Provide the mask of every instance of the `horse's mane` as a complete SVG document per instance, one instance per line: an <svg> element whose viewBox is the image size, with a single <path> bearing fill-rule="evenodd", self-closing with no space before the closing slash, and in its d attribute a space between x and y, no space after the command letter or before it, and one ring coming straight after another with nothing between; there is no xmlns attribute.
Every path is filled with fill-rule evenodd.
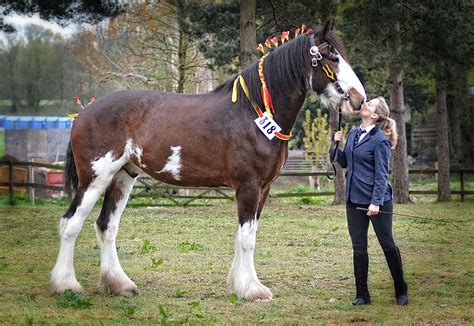
<svg viewBox="0 0 474 326"><path fill-rule="evenodd" d="M272 50L265 60L264 64L265 80L272 93L285 93L288 89L288 85L302 85L304 88L305 79L307 75L308 67L311 67L311 57L308 51L312 45L311 40L314 36L314 33L309 33L291 40L285 44ZM258 74L258 59L240 73L246 82L251 97L259 106L263 106L261 95L261 85ZM211 93L227 94L232 92L236 75L231 78L214 89ZM340 41L331 32L326 37L326 41L333 47L346 59L346 55L343 47ZM248 101L240 86L238 88L238 101Z"/></svg>

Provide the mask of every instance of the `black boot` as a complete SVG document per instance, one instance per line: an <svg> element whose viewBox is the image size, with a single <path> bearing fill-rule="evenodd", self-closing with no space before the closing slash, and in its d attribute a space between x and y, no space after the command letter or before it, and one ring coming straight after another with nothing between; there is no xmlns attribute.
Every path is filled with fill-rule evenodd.
<svg viewBox="0 0 474 326"><path fill-rule="evenodd" d="M398 305L407 305L408 303L407 289L407 285L405 281L404 282L402 263L400 252L398 246L388 251L384 252L394 283L396 301Z"/></svg>
<svg viewBox="0 0 474 326"><path fill-rule="evenodd" d="M363 254L359 254L354 252L353 256L354 270L354 274L356 286L356 297L352 304L353 305L363 305L370 304L371 302L370 294L369 294L367 282L368 274L368 264L369 262L367 253Z"/></svg>

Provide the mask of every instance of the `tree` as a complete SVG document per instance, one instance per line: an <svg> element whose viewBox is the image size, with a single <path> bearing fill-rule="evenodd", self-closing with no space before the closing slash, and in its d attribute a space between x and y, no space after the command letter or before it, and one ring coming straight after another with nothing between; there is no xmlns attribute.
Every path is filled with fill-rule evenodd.
<svg viewBox="0 0 474 326"><path fill-rule="evenodd" d="M343 173L343 169L337 163L335 166L335 171L336 175L334 187L335 187L335 197L333 203L335 205L344 203L345 181ZM323 22L335 19L338 11L337 1L326 1L322 0L319 2L320 6L322 15L322 20ZM339 126L339 116L338 112L339 108L331 107L329 110L329 114L330 124L331 130L337 130Z"/></svg>
<svg viewBox="0 0 474 326"><path fill-rule="evenodd" d="M240 4L240 64L242 69L244 68L256 60L256 50L257 46L256 39L256 34L255 11L256 5L255 0L241 0Z"/></svg>
<svg viewBox="0 0 474 326"><path fill-rule="evenodd" d="M23 33L11 33L7 35L6 40L0 47L0 74L6 78L0 80L0 98L10 100L11 105L9 113L17 115L26 114L64 114L67 110L67 104L77 91L79 85L86 77L74 62L74 58L68 50L66 42L59 36L34 24L26 27ZM49 100L47 106L40 102L43 100ZM68 101L64 102L67 97Z"/></svg>
<svg viewBox="0 0 474 326"><path fill-rule="evenodd" d="M402 45L400 31L400 23L396 18L390 22L389 33L389 45L392 55L392 61L389 68L390 98L391 110L392 115L397 124L397 131L399 136L393 157L393 183L395 202L405 204L410 202L409 195L409 180L407 154L407 143L405 121L405 112L403 78L404 70L402 58Z"/></svg>
<svg viewBox="0 0 474 326"><path fill-rule="evenodd" d="M21 40L12 36L8 36L8 45L5 45L2 47L0 60L0 74L7 77L0 79L0 86L2 90L2 97L7 98L11 100L11 114L18 115L18 110L20 98L20 91L18 83L18 72L17 70L18 64L17 60L18 54L22 45Z"/></svg>
<svg viewBox="0 0 474 326"><path fill-rule="evenodd" d="M73 51L77 55L82 66L95 76L99 83L108 82L116 83L119 88L145 88L179 92L190 91L190 87L197 82L195 73L198 68L206 65L207 61L197 52L197 43L192 33L189 18L191 9L184 0L174 2L160 1L152 5L147 3L131 6L119 16L111 20L106 27L96 27L95 31L84 31L73 47Z"/></svg>
<svg viewBox="0 0 474 326"><path fill-rule="evenodd" d="M402 48L401 27L407 25L404 23L409 22L400 1L387 1L381 2L373 0L361 0L345 9L344 16L346 37L352 41L354 51L357 55L359 66L363 65L362 71L366 72L366 79L370 84L374 74L385 74L380 69L388 69L388 73L385 77L389 87L391 114L397 123L398 143L393 155L393 164L392 171L395 201L399 203L409 203L407 148L405 122L405 109L403 87L403 77L404 65ZM375 95L385 95L384 84L367 90L369 94L376 90Z"/></svg>
<svg viewBox="0 0 474 326"><path fill-rule="evenodd" d="M331 131L329 127L328 118L327 114L322 113L321 109L317 109L316 117L311 122L311 110L305 110L305 122L303 126L305 132L304 143L306 151L305 152L305 159L311 163L311 172L322 171L329 161L329 145L328 140L331 136ZM319 177L316 176L314 186L319 190L320 188Z"/></svg>
<svg viewBox="0 0 474 326"><path fill-rule="evenodd" d="M438 161L438 201L447 201L451 200L450 181L449 128L447 106L446 102L447 86L449 78L449 66L456 63L463 62L464 66L471 67L473 62L473 36L472 17L469 4L462 1L428 1L417 3L407 7L414 19L414 31L411 35L413 44L413 52L418 58L417 62L431 71L435 80L437 117L437 131L438 139L437 143Z"/></svg>

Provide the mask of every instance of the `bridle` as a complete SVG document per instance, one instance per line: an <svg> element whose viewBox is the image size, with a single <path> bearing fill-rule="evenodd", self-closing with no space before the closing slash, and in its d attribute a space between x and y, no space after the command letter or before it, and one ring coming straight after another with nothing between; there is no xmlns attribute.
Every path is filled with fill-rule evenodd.
<svg viewBox="0 0 474 326"><path fill-rule="evenodd" d="M310 46L311 63L314 68L321 66L323 71L326 75L332 82L336 90L341 96L343 100L350 100L350 96L347 92L343 90L338 80L337 81L337 76L332 70L329 65L325 61L320 51L325 48L332 46L328 42L324 42L316 46L313 36L310 39L311 48Z"/></svg>
<svg viewBox="0 0 474 326"><path fill-rule="evenodd" d="M336 75L325 61L320 51L325 48L330 46L329 42L324 42L316 46L313 36L310 39L311 44L310 51L311 59L311 63L313 68L320 66L323 71L333 84L336 90L341 96L342 100L338 106L338 132L342 127L342 109L343 101L350 101L350 96L347 92L343 90L338 80ZM338 150L340 142L338 141L334 142L333 138L334 136L331 137L330 160L330 165L326 171L326 175L328 179L333 180L336 178L336 168L334 163L337 159Z"/></svg>

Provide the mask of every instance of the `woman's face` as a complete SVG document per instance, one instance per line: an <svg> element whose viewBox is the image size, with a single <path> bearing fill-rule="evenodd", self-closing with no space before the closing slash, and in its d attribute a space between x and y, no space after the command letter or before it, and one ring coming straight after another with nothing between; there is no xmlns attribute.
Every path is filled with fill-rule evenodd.
<svg viewBox="0 0 474 326"><path fill-rule="evenodd" d="M378 115L375 112L376 108L380 101L376 98L366 102L362 105L360 113L362 117L377 119L378 119Z"/></svg>

